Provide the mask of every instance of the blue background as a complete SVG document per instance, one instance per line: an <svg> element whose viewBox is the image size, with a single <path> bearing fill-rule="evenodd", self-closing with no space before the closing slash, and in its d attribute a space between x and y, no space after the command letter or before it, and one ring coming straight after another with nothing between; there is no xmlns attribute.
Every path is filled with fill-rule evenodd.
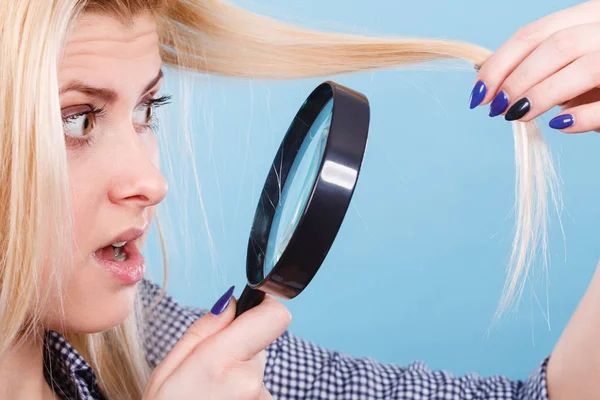
<svg viewBox="0 0 600 400"><path fill-rule="evenodd" d="M421 359L434 368L458 373L500 374L523 379L550 352L586 288L597 263L599 192L597 184L599 137L595 134L567 136L546 127L555 109L539 120L560 170L565 211L562 216L567 239L564 243L556 214L552 214L548 291L544 284L533 287L541 303L537 303L529 286L516 313L504 315L500 325L491 326L505 277L514 224L514 152L510 125L501 118L489 119L487 107L469 111L468 100L475 73L466 63L456 62L340 76L332 78L369 96L372 116L368 149L355 197L339 235L320 273L300 297L286 303L293 315L291 332L329 348L403 365ZM170 182L170 194L161 211L167 239L170 270L167 289L181 303L208 308L233 283L238 297L245 281L245 252L256 201L278 143L301 103L314 87L328 77L280 82L198 76L182 83L171 73L164 90L176 98L162 121L163 169ZM367 34L430 37L470 41L495 50L521 26L576 2L566 0L482 2L478 0L433 1L382 0L356 1L326 0L295 2L259 0L235 3L252 10L310 27ZM147 249L150 267L148 277L161 283L161 260L154 230ZM194 180L200 182L207 219L203 218ZM179 129L187 124L194 142L188 146ZM189 110L184 108L181 95L190 94ZM550 315L545 318L547 299Z"/></svg>

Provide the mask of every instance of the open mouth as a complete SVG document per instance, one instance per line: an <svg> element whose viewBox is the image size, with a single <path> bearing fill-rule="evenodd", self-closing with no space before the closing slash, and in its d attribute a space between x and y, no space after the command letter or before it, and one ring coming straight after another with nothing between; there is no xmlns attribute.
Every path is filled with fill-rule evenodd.
<svg viewBox="0 0 600 400"><path fill-rule="evenodd" d="M127 284L132 284L142 279L145 271L145 261L137 247L135 241L129 241L127 242L117 242L102 248L93 253L93 257L99 264L102 267L121 282Z"/></svg>
<svg viewBox="0 0 600 400"><path fill-rule="evenodd" d="M96 253L99 258L105 261L109 261L122 262L126 261L131 253L131 242L118 242L100 249Z"/></svg>

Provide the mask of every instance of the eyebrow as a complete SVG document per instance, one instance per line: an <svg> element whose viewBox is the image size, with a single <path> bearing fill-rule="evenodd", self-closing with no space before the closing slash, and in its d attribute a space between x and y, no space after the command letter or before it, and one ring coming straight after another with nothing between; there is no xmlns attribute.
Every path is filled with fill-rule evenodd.
<svg viewBox="0 0 600 400"><path fill-rule="evenodd" d="M75 80L67 84L67 85L60 89L59 95L69 92L74 91L82 93L92 97L96 97L106 102L115 102L118 97L117 92L111 89L90 86L81 81ZM144 94L154 87L163 77L163 71L161 68L158 73L145 87L141 92L140 96Z"/></svg>

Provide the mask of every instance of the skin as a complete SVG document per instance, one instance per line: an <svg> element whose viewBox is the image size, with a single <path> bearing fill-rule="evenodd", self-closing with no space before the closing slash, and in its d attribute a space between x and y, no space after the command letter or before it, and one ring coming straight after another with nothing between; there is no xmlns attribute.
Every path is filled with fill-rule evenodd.
<svg viewBox="0 0 600 400"><path fill-rule="evenodd" d="M59 84L63 89L76 80L90 86L113 90L117 96L110 101L76 91L63 92L60 97L63 117L80 110L83 105L106 106L104 115L93 122L94 139L88 144L74 145L71 139L67 140L75 235L75 264L65 299L65 318L59 318L54 311L57 303L49 302L45 326L80 332L99 332L121 323L132 310L135 286L118 283L90 259L91 254L127 228L145 228L152 220L154 207L166 196L167 185L158 168L158 151L154 135L144 124L147 108L140 106L147 95L154 96L159 90L161 81L153 81L161 67L155 24L149 15L139 16L132 27L125 27L109 16L84 14L69 37L59 72ZM531 100L532 109L522 120L527 121L557 105L576 116L576 124L563 132L574 133L600 129L600 106L598 92L600 69L600 1L595 0L552 15L523 28L482 65L476 79L486 82L488 91L482 105L488 104L500 89L507 91L512 103L525 95ZM261 384L264 371L264 349L287 328L291 316L279 302L268 297L263 303L234 320L235 299L220 317L209 314L195 322L153 373L145 394L144 399L164 399L211 395L216 399L242 398L267 399L271 397ZM600 269L594 276L586 293L551 355L548 367L548 388L551 400L600 398L600 347L596 345L600 332ZM26 343L0 362L0 398L53 398L42 376L40 344ZM136 242L141 249L146 236Z"/></svg>
<svg viewBox="0 0 600 400"><path fill-rule="evenodd" d="M155 96L160 88L161 79L157 80L161 66L156 29L153 20L148 16L139 20L134 29L126 29L117 20L97 15L86 15L80 19L68 41L58 74L61 109L63 119L94 108L106 108L101 116L83 115L70 120L66 125L68 163L75 236L74 275L69 281L64 321L55 318L45 323L51 327L64 322L66 331L99 332L119 324L132 310L136 286L121 284L91 258L94 252L130 228L146 229L152 221L155 207L167 195L167 183L159 169L159 154L156 137L150 128L143 125L149 107L139 103ZM90 87L106 89L114 92L114 98L106 99L96 94L85 93L72 86L76 81ZM147 233L135 242L139 250L143 247ZM92 128L85 130L86 117ZM89 138L89 142L77 142L83 137Z"/></svg>
<svg viewBox="0 0 600 400"><path fill-rule="evenodd" d="M560 130L565 133L582 133L600 129L600 38L600 1L594 0L549 15L522 28L506 42L482 65L476 78L486 83L488 91L481 105L489 104L499 91L504 90L510 101L508 108L521 98L526 97L531 101L531 110L519 120L525 122L530 121L558 105L563 109L560 115L567 114L573 115L575 122L571 127Z"/></svg>
<svg viewBox="0 0 600 400"><path fill-rule="evenodd" d="M79 144L71 139L67 140L67 150L75 242L73 273L68 281L64 303L64 319L57 312L58 299L51 299L44 312L46 327L60 331L99 332L121 323L132 310L136 286L121 284L95 262L90 255L110 240L130 228L144 229L149 225L154 214L154 208L167 194L167 182L158 169L159 157L156 138L150 129L137 130L134 122L146 110L135 110L145 95L153 95L160 89L160 80L145 92L146 85L155 79L162 66L154 21L149 17L140 19L133 30L125 29L114 19L96 15L85 15L78 22L68 39L58 75L62 118L97 107L105 106L105 115L96 119L91 130L83 130L84 116L80 117L69 126L71 136L82 135L87 132L93 139L88 143ZM50 388L45 385L40 362L30 362L34 357L41 361L41 348L33 343L28 343L1 364L0 375L5 384L0 386L24 398L40 398L39 390L48 398ZM112 90L118 95L111 101L76 90L63 91L75 81L81 82L88 86ZM24 379L14 380L7 373L12 370L26 371ZM138 248L143 247L145 235L137 241Z"/></svg>
<svg viewBox="0 0 600 400"><path fill-rule="evenodd" d="M475 80L482 80L487 84L488 91L481 105L489 104L500 90L504 90L510 101L509 107L520 98L527 97L531 103L531 109L520 121L529 121L557 106L563 108L559 115L572 114L576 123L561 131L568 134L600 131L600 30L600 1L594 0L552 14L521 28L482 65ZM586 292L566 327L550 357L547 370L548 392L551 400L570 400L600 398L600 348L597 341L600 336L600 267L599 265Z"/></svg>
<svg viewBox="0 0 600 400"><path fill-rule="evenodd" d="M139 15L130 28L108 15L84 14L77 22L67 41L58 76L61 108L65 129L75 241L73 245L74 262L64 298L64 315L58 312L58 299L49 300L44 311L44 327L60 331L89 333L103 331L118 325L131 313L137 284L125 284L117 280L93 260L92 254L128 229L146 229L151 223L156 205L163 200L167 192L167 182L159 170L159 154L156 138L151 128L150 108L146 103L157 95L162 80L160 76L161 65L155 21L150 14ZM208 314L194 323L153 373L143 399L206 398L206 392L219 399L270 399L270 395L263 386L265 359L264 349L285 331L290 321L290 314L281 303L269 297L262 304L234 321L235 298L220 316ZM0 398L55 398L43 377L41 343L27 342L0 362ZM103 114L78 115L84 112L103 107ZM134 242L140 250L146 241L146 233Z"/></svg>

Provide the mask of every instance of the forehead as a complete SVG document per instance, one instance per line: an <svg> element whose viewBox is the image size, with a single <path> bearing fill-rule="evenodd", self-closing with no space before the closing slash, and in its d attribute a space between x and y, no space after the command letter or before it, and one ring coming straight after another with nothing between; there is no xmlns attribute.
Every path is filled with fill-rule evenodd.
<svg viewBox="0 0 600 400"><path fill-rule="evenodd" d="M64 85L70 80L80 80L90 84L122 90L130 87L134 89L139 85L144 86L149 80L155 76L161 64L159 49L159 41L154 18L149 14L142 14L134 19L134 23L130 25L125 25L117 19L108 15L84 13L76 22L67 38L59 69L59 85Z"/></svg>

